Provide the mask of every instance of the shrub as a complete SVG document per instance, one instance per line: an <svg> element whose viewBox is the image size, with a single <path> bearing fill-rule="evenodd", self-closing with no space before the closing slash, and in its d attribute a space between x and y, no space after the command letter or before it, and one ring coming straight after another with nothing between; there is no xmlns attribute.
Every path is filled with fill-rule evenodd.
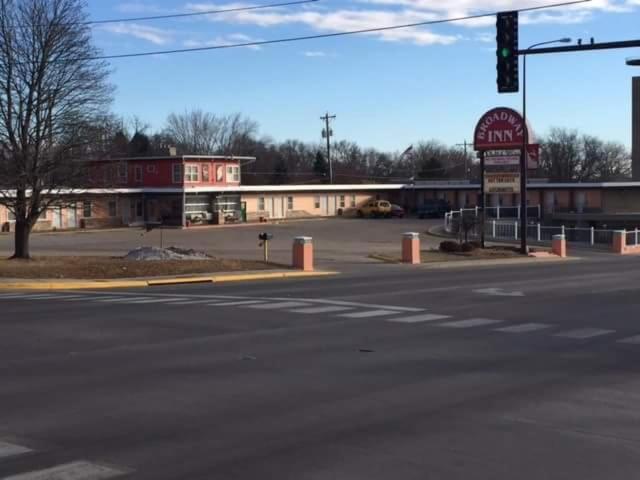
<svg viewBox="0 0 640 480"><path fill-rule="evenodd" d="M464 242L460 247L460 251L466 253L471 252L477 249L471 242Z"/></svg>
<svg viewBox="0 0 640 480"><path fill-rule="evenodd" d="M467 243L473 246L474 249L480 249L481 247L482 246L480 241L472 241Z"/></svg>
<svg viewBox="0 0 640 480"><path fill-rule="evenodd" d="M460 244L454 241L445 241L441 242L439 247L440 251L447 253L451 253L460 252L461 248Z"/></svg>

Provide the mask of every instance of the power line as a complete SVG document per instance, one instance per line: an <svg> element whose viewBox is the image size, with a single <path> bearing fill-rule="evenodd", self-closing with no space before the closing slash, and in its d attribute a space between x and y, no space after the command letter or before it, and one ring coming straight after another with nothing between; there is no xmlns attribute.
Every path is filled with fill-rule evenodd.
<svg viewBox="0 0 640 480"><path fill-rule="evenodd" d="M496 12L443 19L419 22L382 27L378 27L348 31L292 37L269 40L246 42L240 43L189 48L168 50L163 50L122 54L107 55L79 58L74 61L97 60L103 60L174 54L215 50L256 46L261 46L273 44L338 37L358 34L369 33L440 24L471 20L495 16ZM591 0L576 0L572 1L518 9L517 12L528 12L586 3L593 1ZM67 63L75 60L63 60Z"/></svg>
<svg viewBox="0 0 640 480"><path fill-rule="evenodd" d="M131 17L115 19L92 20L81 22L76 22L60 23L56 25L68 26L75 25L86 25L84 26L94 25L116 23L147 21L200 16L234 12L247 11L271 8L304 4L317 2L320 0L296 0L293 1L252 6L213 10L173 14L157 15L153 16ZM18 28L18 25L11 25L11 28Z"/></svg>

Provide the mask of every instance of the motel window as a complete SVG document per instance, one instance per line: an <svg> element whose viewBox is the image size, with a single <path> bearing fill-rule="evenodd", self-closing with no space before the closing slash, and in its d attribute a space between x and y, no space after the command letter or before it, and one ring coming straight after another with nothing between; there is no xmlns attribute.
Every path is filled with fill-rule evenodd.
<svg viewBox="0 0 640 480"><path fill-rule="evenodd" d="M289 210L293 210L294 207L294 203L293 196L288 196L287 199L287 209Z"/></svg>
<svg viewBox="0 0 640 480"><path fill-rule="evenodd" d="M118 166L118 178L121 182L126 183L128 179L128 168L126 163L120 163Z"/></svg>
<svg viewBox="0 0 640 480"><path fill-rule="evenodd" d="M356 195L351 195L351 199L350 204L351 208L355 208L356 206Z"/></svg>
<svg viewBox="0 0 640 480"><path fill-rule="evenodd" d="M240 168L237 166L227 166L227 182L239 182L240 180Z"/></svg>
<svg viewBox="0 0 640 480"><path fill-rule="evenodd" d="M172 167L172 175L173 183L181 183L182 181L182 165L180 164L173 164Z"/></svg>
<svg viewBox="0 0 640 480"><path fill-rule="evenodd" d="M320 198L319 196L315 196L314 201L314 208L316 209L320 209Z"/></svg>
<svg viewBox="0 0 640 480"><path fill-rule="evenodd" d="M136 183L142 183L143 179L143 171L142 166L135 166L134 169L134 179Z"/></svg>
<svg viewBox="0 0 640 480"><path fill-rule="evenodd" d="M265 197L258 197L258 210L260 211L264 211L265 209Z"/></svg>
<svg viewBox="0 0 640 480"><path fill-rule="evenodd" d="M344 195L340 195L339 200L339 207L341 208L345 208L345 197Z"/></svg>
<svg viewBox="0 0 640 480"><path fill-rule="evenodd" d="M185 172L184 177L186 182L198 182L199 180L199 169L198 165L186 165L185 168Z"/></svg>
<svg viewBox="0 0 640 480"><path fill-rule="evenodd" d="M108 206L109 216L111 217L115 217L117 214L117 205L116 201L112 201L109 201Z"/></svg>
<svg viewBox="0 0 640 480"><path fill-rule="evenodd" d="M209 169L209 165L203 165L202 168L202 181L205 182L209 182L210 180Z"/></svg>
<svg viewBox="0 0 640 480"><path fill-rule="evenodd" d="M86 218L91 218L92 214L92 204L90 201L87 201L83 202L83 217Z"/></svg>

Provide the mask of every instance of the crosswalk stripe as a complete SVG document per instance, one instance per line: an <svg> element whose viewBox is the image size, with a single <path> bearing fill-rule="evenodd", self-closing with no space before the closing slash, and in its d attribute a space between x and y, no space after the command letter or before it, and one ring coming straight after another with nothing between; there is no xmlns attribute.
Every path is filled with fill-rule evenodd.
<svg viewBox="0 0 640 480"><path fill-rule="evenodd" d="M618 343L633 344L640 344L640 335L637 335L630 337L619 340L618 339Z"/></svg>
<svg viewBox="0 0 640 480"><path fill-rule="evenodd" d="M102 303L125 303L137 300L147 300L151 298L149 297L117 297L105 298L103 297L95 301Z"/></svg>
<svg viewBox="0 0 640 480"><path fill-rule="evenodd" d="M526 333L549 328L553 326L548 324L532 323L525 323L523 324L495 329L496 331L510 333Z"/></svg>
<svg viewBox="0 0 640 480"><path fill-rule="evenodd" d="M26 447L5 442L0 441L0 459L18 455L30 452L32 450Z"/></svg>
<svg viewBox="0 0 640 480"><path fill-rule="evenodd" d="M124 299L121 303L134 304L141 304L164 303L169 303L179 301L185 301L185 298L150 298L146 297L145 299L141 300L132 300L130 299L126 301Z"/></svg>
<svg viewBox="0 0 640 480"><path fill-rule="evenodd" d="M321 306L319 307L315 307L301 308L289 310L289 312L295 313L308 314L331 313L353 310L353 307L329 306Z"/></svg>
<svg viewBox="0 0 640 480"><path fill-rule="evenodd" d="M399 323L414 323L427 322L446 319L451 317L447 315L429 314L424 314L422 315L416 315L412 316L389 319L387 319L388 322Z"/></svg>
<svg viewBox="0 0 640 480"><path fill-rule="evenodd" d="M248 308L269 310L282 309L300 307L308 306L309 304L301 302L292 301L288 302L284 302L268 303L262 304L248 305Z"/></svg>
<svg viewBox="0 0 640 480"><path fill-rule="evenodd" d="M472 327L483 326L492 324L501 323L503 320L497 320L481 318L473 318L475 319L470 319L450 322L439 324L439 326L453 328L468 328Z"/></svg>
<svg viewBox="0 0 640 480"><path fill-rule="evenodd" d="M554 336L558 337L574 339L586 339L609 334L615 333L615 330L610 330L594 328L584 328L578 329L558 333Z"/></svg>
<svg viewBox="0 0 640 480"><path fill-rule="evenodd" d="M121 297L108 297L103 295L101 296L81 296L62 299L65 301L74 302L85 301L89 302L90 301L94 301L101 300L109 298L123 298Z"/></svg>
<svg viewBox="0 0 640 480"><path fill-rule="evenodd" d="M346 318L365 318L383 316L398 314L398 311L384 310L369 310L365 311L350 313L339 314L338 316Z"/></svg>
<svg viewBox="0 0 640 480"><path fill-rule="evenodd" d="M261 300L242 300L240 301L234 301L218 303L211 303L212 306L238 306L256 304L265 303L267 303Z"/></svg>
<svg viewBox="0 0 640 480"><path fill-rule="evenodd" d="M194 299L196 298L188 300L176 302L172 302L171 305L184 305L201 304L205 304L213 305L217 303L219 301L212 299Z"/></svg>
<svg viewBox="0 0 640 480"><path fill-rule="evenodd" d="M111 478L122 475L126 472L110 467L100 465L85 461L76 461L49 468L5 477L3 480L102 480Z"/></svg>

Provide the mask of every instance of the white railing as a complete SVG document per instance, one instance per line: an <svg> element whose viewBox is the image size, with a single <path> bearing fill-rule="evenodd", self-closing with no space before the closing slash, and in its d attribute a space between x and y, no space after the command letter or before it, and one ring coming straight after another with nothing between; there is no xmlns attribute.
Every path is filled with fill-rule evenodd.
<svg viewBox="0 0 640 480"><path fill-rule="evenodd" d="M493 218L497 220L502 220L510 218L520 219L521 215L521 206L505 207L498 206L496 207L485 207L486 218L488 219ZM446 232L452 233L454 229L454 222L466 214L474 215L477 219L482 212L482 209L476 206L472 208L464 208L446 213L444 217L444 227ZM529 206L527 210L528 216L532 218L540 219L542 214L541 205Z"/></svg>
<svg viewBox="0 0 640 480"><path fill-rule="evenodd" d="M636 228L636 229L630 231L626 231L626 245L629 246L637 246L639 245L640 235L640 229Z"/></svg>

